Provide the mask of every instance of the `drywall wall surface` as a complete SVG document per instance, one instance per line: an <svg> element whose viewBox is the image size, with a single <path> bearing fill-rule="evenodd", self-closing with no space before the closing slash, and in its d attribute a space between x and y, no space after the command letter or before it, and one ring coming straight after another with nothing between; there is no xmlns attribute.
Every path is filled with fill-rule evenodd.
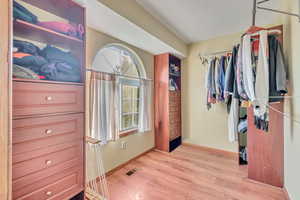
<svg viewBox="0 0 300 200"><path fill-rule="evenodd" d="M104 167L106 172L111 170L120 165L154 147L154 126L151 131L146 133L140 134L131 135L123 138L115 142L110 142L103 146L102 150L103 154ZM99 50L108 44L115 43L119 43L125 45L131 49L136 52L141 59L144 64L145 69L147 74L147 77L152 79L154 75L154 56L144 51L129 45L116 39L104 34L94 30L95 29L87 28L87 68L91 68L92 63L94 58ZM89 103L88 92L89 88L87 83L87 106L86 110L89 111ZM121 149L121 148L122 141L127 143L127 149ZM87 73L87 82L89 82L89 77L90 73ZM87 124L86 131L89 131L88 122ZM87 121L89 121L88 111L87 113ZM152 110L154 111L154 107ZM151 115L154 116L154 114Z"/></svg>
<svg viewBox="0 0 300 200"><path fill-rule="evenodd" d="M290 82L289 87L289 95L296 97L292 99L287 99L285 103L285 111L289 117L285 117L285 182L285 186L290 196L290 200L296 200L300 199L300 192L299 188L300 172L299 173L300 165L300 161L299 157L300 153L300 105L300 66L300 26L299 19L295 17L290 17L284 16L283 21L285 25L285 43L284 47L288 61ZM284 2L282 9L287 10L294 13L299 13L299 0L289 0ZM299 122L291 120L290 116L291 117Z"/></svg>
<svg viewBox="0 0 300 200"><path fill-rule="evenodd" d="M228 116L226 106L225 104L215 104L210 111L207 110L206 103L205 76L208 69L208 65L203 65L199 58L199 54L204 54L232 49L235 44L239 43L240 34L234 34L192 44L189 47L188 57L184 61L184 65L182 73L182 105L183 109L182 113L183 125L183 134L184 142L233 152L237 152L238 148L236 143L229 143L228 136L227 120Z"/></svg>
<svg viewBox="0 0 300 200"><path fill-rule="evenodd" d="M156 19L134 0L97 0L102 3L130 21L135 24L142 28L146 31L155 36L161 40L174 48L183 54L187 56L187 45L172 32Z"/></svg>

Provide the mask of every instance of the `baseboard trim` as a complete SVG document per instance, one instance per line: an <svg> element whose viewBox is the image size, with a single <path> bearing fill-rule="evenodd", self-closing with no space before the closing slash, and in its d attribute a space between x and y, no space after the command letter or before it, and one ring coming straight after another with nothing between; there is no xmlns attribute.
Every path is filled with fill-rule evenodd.
<svg viewBox="0 0 300 200"><path fill-rule="evenodd" d="M285 200L291 200L290 196L286 188L284 186L283 191L285 196Z"/></svg>
<svg viewBox="0 0 300 200"><path fill-rule="evenodd" d="M105 174L107 178L109 176L110 176L117 171L127 165L131 162L141 157L154 150L155 150L155 147L152 148L140 154L125 162L109 171Z"/></svg>
<svg viewBox="0 0 300 200"><path fill-rule="evenodd" d="M207 147L199 145L192 144L184 142L181 144L184 146L195 148L199 150L208 152L213 154L222 156L228 158L232 159L237 160L239 159L239 155L238 153L222 150L209 147Z"/></svg>

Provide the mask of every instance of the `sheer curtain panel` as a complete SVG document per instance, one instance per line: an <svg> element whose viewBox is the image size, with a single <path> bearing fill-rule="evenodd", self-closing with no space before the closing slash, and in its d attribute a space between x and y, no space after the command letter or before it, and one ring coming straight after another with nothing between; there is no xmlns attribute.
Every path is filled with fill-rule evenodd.
<svg viewBox="0 0 300 200"><path fill-rule="evenodd" d="M97 72L92 72L91 76L90 87L90 131L91 137L100 140L102 144L106 144L109 141L114 141L119 139L119 108L118 104L119 98L118 84L117 82L118 78L113 75Z"/></svg>

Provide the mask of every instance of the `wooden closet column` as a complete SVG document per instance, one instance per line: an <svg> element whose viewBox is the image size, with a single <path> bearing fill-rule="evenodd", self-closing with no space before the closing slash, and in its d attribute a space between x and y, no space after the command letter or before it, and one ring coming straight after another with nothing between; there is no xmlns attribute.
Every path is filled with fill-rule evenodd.
<svg viewBox="0 0 300 200"><path fill-rule="evenodd" d="M11 104L10 101L11 80L10 67L11 62L10 49L11 30L10 27L11 23L10 2L9 0L1 0L0 13L1 24L0 39L0 100L0 175L0 200L9 200L11 191L11 169L10 165L11 155L11 147L10 140L11 142L10 125L11 120L10 113Z"/></svg>
<svg viewBox="0 0 300 200"><path fill-rule="evenodd" d="M269 118L269 132L265 132L257 129L254 124L254 118L253 107L248 108L248 169L248 177L251 179L275 186L279 187L283 187L284 175L284 130L283 126L284 116L278 112L270 109ZM280 112L284 112L284 102L283 101L276 103L271 103L270 105ZM269 28L272 30L277 29L283 32L283 28L284 27L280 26ZM280 35L278 39L283 42L283 35Z"/></svg>
<svg viewBox="0 0 300 200"><path fill-rule="evenodd" d="M37 10L42 9L44 14L46 13L56 21L62 18L66 21L70 22L77 27L81 27L85 33L82 38L77 35L69 35L18 19L13 19L14 36L22 39L49 45L68 51L79 63L80 69L74 64L69 66L81 81L75 82L44 80L37 80L21 78L12 78L12 162L11 166L12 170L12 199L36 199L40 200L49 199L55 199L60 200L69 199L84 191L84 168L85 159L84 155L85 103L85 35L86 31L85 22L85 8L71 0L19 0L18 2L28 6L29 11L33 6ZM38 16L40 13L33 13Z"/></svg>

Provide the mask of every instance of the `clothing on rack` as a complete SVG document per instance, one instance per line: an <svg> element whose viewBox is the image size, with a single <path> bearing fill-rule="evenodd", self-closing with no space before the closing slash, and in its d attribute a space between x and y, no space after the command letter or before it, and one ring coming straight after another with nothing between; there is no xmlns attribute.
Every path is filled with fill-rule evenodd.
<svg viewBox="0 0 300 200"><path fill-rule="evenodd" d="M247 119L244 119L240 120L240 121L238 125L238 132L241 133L246 133L247 132L248 124Z"/></svg>

